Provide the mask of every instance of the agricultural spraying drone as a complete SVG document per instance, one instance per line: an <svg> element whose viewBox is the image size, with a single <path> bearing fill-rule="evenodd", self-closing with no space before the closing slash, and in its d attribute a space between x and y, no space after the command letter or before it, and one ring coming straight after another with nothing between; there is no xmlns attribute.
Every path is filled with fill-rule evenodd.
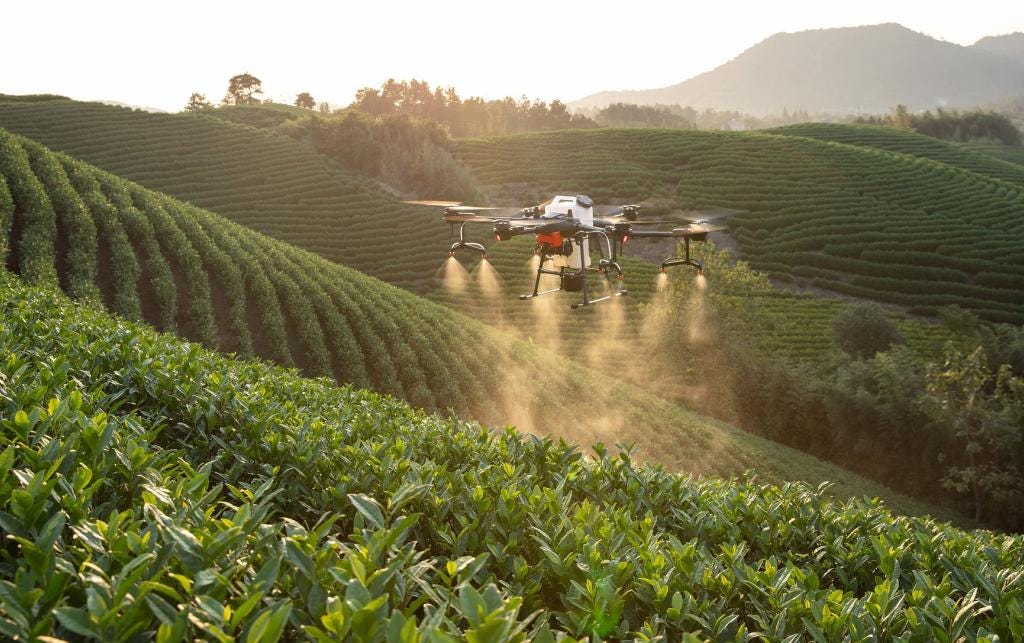
<svg viewBox="0 0 1024 643"><path fill-rule="evenodd" d="M683 221L638 221L639 205L619 206L609 214L595 216L595 207L591 199L585 195L557 196L545 203L520 209L510 216L483 213L504 208L468 206L454 202L434 201L410 201L406 203L443 207L443 221L458 227L458 240L453 242L448 250L451 257L462 249L480 253L483 259L487 259L487 250L482 244L465 240L466 224L484 223L492 226L497 241L505 241L519 235L534 234L537 243L534 251L539 257L533 291L519 296L521 301L560 291L582 293L582 301L571 305L573 310L626 294L623 271L618 261L624 246L634 239L675 238L681 244L682 256L667 257L661 264L662 273L671 266L686 265L695 268L699 275L703 275L703 264L690 256L690 241L705 241L709 232L722 229L701 220L687 221L686 225L668 230L654 230L647 227L683 223ZM615 277L618 283L606 297L590 298L586 276L594 272L610 281ZM558 288L539 291L542 275L558 276ZM591 239L599 256L596 269L592 264Z"/></svg>

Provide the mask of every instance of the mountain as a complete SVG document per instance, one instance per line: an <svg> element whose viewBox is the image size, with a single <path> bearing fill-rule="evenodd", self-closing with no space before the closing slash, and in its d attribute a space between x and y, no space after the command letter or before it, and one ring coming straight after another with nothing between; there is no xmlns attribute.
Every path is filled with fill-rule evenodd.
<svg viewBox="0 0 1024 643"><path fill-rule="evenodd" d="M1024 64L1024 33L1020 32L1016 32L1010 34L984 37L974 44L972 48L1015 60L1020 63Z"/></svg>
<svg viewBox="0 0 1024 643"><path fill-rule="evenodd" d="M892 23L878 25L776 34L750 48L732 60L708 72L667 88L636 91L608 91L595 94L569 104L574 108L594 108L617 102L644 104L682 104L699 108L732 109L754 114L776 113L786 109L804 109L815 112L884 112L901 103L913 109L943 107L969 107L1024 93L1024 63L990 51L1016 48L1016 39L997 38L990 43L967 47L941 41Z"/></svg>

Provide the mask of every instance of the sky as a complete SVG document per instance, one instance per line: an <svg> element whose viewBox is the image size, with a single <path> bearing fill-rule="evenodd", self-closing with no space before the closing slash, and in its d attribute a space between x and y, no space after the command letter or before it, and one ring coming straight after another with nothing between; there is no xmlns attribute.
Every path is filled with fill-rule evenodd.
<svg viewBox="0 0 1024 643"><path fill-rule="evenodd" d="M984 36L1024 30L1024 0L974 0L968 4L913 0L806 0L681 2L640 0L598 1L521 0L498 2L364 0L360 2L293 2L162 0L107 1L3 0L0 46L0 94L55 93L85 100L108 100L178 112L194 90L216 102L223 98L230 76L248 71L262 80L264 96L288 103L302 90L338 106L350 103L357 88L380 85L387 78L426 80L433 85L455 86L461 96L554 98L570 101L601 90L654 88L674 84L725 62L775 32L895 22L945 41L968 45Z"/></svg>

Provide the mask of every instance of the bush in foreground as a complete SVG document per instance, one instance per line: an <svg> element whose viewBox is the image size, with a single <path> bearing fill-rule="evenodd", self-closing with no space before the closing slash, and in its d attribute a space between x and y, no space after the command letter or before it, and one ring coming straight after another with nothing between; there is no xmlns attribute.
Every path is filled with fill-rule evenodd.
<svg viewBox="0 0 1024 643"><path fill-rule="evenodd" d="M287 638L388 640L550 640L561 637L746 639L753 632L774 640L794 635L826 640L906 637L918 640L1017 639L1024 633L1024 540L983 531L965 532L931 520L899 518L875 502L832 503L819 489L675 476L599 449L591 461L569 446L425 416L390 398L296 377L293 373L259 363L235 361L65 302L55 291L23 288L4 276L0 292L0 417L0 527L7 538L0 554L0 633L9 638L52 636L118 640L141 638L270 641Z"/></svg>

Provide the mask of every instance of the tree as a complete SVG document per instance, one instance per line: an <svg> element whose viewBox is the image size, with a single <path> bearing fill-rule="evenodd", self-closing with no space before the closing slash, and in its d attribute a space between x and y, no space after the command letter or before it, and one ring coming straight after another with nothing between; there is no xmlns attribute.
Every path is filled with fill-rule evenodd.
<svg viewBox="0 0 1024 643"><path fill-rule="evenodd" d="M893 127L900 129L912 129L912 118L909 113L908 108L904 105L900 103L895 109L891 117Z"/></svg>
<svg viewBox="0 0 1024 643"><path fill-rule="evenodd" d="M838 315L833 325L834 338L839 348L856 359L868 359L874 357L877 353L885 351L895 344L901 344L905 340L880 307L875 304L860 304L846 309Z"/></svg>
<svg viewBox="0 0 1024 643"><path fill-rule="evenodd" d="M198 114L212 106L207 99L205 95L197 92L193 92L190 97L189 100L184 109L194 114Z"/></svg>
<svg viewBox="0 0 1024 643"><path fill-rule="evenodd" d="M306 109L312 109L316 106L316 102L309 92L303 92L298 94L295 100L295 106Z"/></svg>
<svg viewBox="0 0 1024 643"><path fill-rule="evenodd" d="M318 111L322 114L330 114L331 111L329 102L324 101L324 102L319 103L318 107Z"/></svg>
<svg viewBox="0 0 1024 643"><path fill-rule="evenodd" d="M1024 396L1024 380L1013 376L1009 366L1003 365L994 372L988 366L981 347L966 355L949 345L947 349L947 358L943 366L931 366L927 374L929 397L925 406L937 425L946 427L957 438L959 449L950 459L951 463L942 483L949 490L969 496L974 507L974 518L979 521L984 517L1004 525L1018 526L1024 518Z"/></svg>
<svg viewBox="0 0 1024 643"><path fill-rule="evenodd" d="M222 102L226 105L238 105L257 104L261 101L255 96L262 93L262 81L249 73L244 73L230 77L227 92Z"/></svg>

